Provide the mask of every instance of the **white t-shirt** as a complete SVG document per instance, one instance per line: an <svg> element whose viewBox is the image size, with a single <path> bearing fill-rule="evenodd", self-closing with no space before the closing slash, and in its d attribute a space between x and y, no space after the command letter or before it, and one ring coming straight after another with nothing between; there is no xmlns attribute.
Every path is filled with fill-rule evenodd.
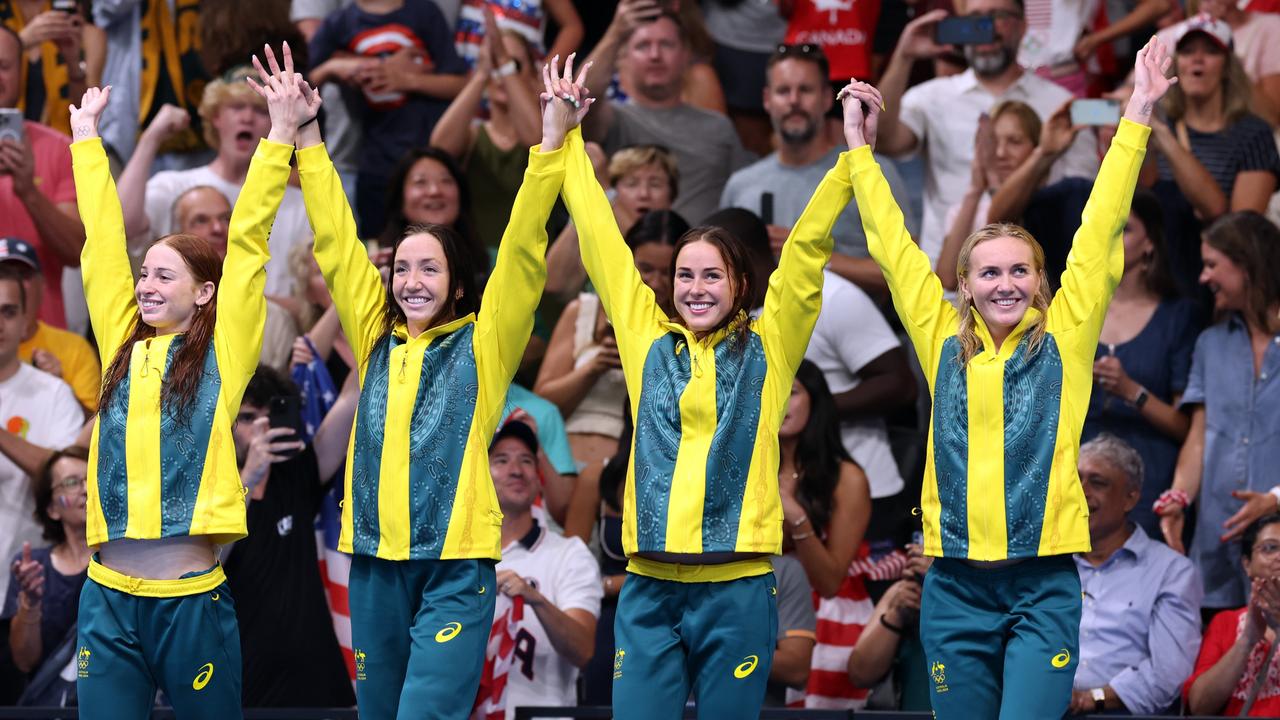
<svg viewBox="0 0 1280 720"><path fill-rule="evenodd" d="M551 604L562 611L574 609L584 610L598 618L603 591L597 561L580 539L566 537L539 527L536 539L526 546L527 537L504 548L496 571L511 570L535 585ZM532 608L526 605L517 635L513 664L508 672L506 707L506 719L512 720L517 706L576 706L576 685L579 669L556 652ZM509 599L500 594L495 612L499 615L507 611Z"/></svg>
<svg viewBox="0 0 1280 720"><path fill-rule="evenodd" d="M84 422L83 411L70 386L60 379L23 362L14 376L0 383L0 420L6 430L38 446L53 449L61 449L73 443ZM35 521L32 480L4 455L0 455L0 575L0 598L6 593L10 579L10 562L25 540L38 547L49 544L41 538L41 525Z"/></svg>
<svg viewBox="0 0 1280 720"><path fill-rule="evenodd" d="M919 245L934 262L938 257L946 230L944 217L950 206L959 202L968 187L974 155L974 140L980 114L987 112L1000 100L1020 100L1031 106L1043 120L1047 118L1073 96L1068 91L1027 71L1000 97L992 95L979 84L972 69L961 74L933 79L909 89L902 99L901 120L916 136L925 161L924 216ZM1054 165L1049 183L1068 176L1094 178L1099 168L1096 137L1092 132L1081 131L1072 145Z"/></svg>
<svg viewBox="0 0 1280 720"><path fill-rule="evenodd" d="M312 242L312 235L300 189L288 185L278 211L268 242L271 258L266 267L266 294L286 297L292 294L294 282L289 266L289 255L292 248ZM207 165L194 169L179 171L163 171L155 174L147 182L145 207L152 237L160 237L173 232L173 203L187 190L200 186L210 186L222 193L234 207L242 187L217 176Z"/></svg>
<svg viewBox="0 0 1280 720"><path fill-rule="evenodd" d="M845 392L859 385L858 372L868 363L888 351L900 347L900 343L879 310L862 289L829 271L824 271L822 309L817 320L805 357L817 365L822 372L833 394ZM901 491L905 485L892 454L886 426L881 418L843 422L840 427L844 447L867 475L872 498L890 497Z"/></svg>

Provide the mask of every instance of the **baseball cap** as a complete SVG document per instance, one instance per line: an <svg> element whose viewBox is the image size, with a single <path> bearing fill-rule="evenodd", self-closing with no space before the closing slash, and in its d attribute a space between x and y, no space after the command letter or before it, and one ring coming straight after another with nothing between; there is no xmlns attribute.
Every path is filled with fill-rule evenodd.
<svg viewBox="0 0 1280 720"><path fill-rule="evenodd" d="M496 433L491 444L490 450L500 441L509 437L517 439L524 443L535 456L540 446L535 432L528 424L520 420L508 420Z"/></svg>
<svg viewBox="0 0 1280 720"><path fill-rule="evenodd" d="M1230 27L1225 21L1214 19L1206 13L1201 13L1176 25L1173 35L1175 48L1180 45L1184 39L1195 33L1201 33L1207 36L1216 44L1224 50L1230 52L1232 48L1232 35Z"/></svg>
<svg viewBox="0 0 1280 720"><path fill-rule="evenodd" d="M39 272L40 266L38 256L34 247L31 243L16 237L5 237L0 239L0 262L6 262L10 261L22 263Z"/></svg>

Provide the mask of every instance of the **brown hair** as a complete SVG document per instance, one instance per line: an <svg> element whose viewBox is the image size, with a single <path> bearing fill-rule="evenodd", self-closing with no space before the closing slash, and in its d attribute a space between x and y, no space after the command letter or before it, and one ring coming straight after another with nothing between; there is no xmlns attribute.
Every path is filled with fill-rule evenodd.
<svg viewBox="0 0 1280 720"><path fill-rule="evenodd" d="M1232 51L1220 50L1225 56L1225 63L1222 81L1223 85L1222 108L1228 125L1235 123L1250 112L1252 97L1252 84L1239 58ZM1175 122L1182 120L1186 113L1186 96L1181 84L1173 84L1161 102L1170 120Z"/></svg>
<svg viewBox="0 0 1280 720"><path fill-rule="evenodd" d="M477 273L467 243L458 232L447 226L436 224L409 225L394 243L385 282L385 300L381 331L369 349L371 357L373 348L385 340L399 324L407 324L407 319L393 292L394 268L399 249L407 238L417 235L430 235L442 245L449 274L448 301L436 316L437 324L445 318L456 318L469 313L478 312L480 297Z"/></svg>
<svg viewBox="0 0 1280 720"><path fill-rule="evenodd" d="M984 242L1004 237L1011 237L1025 242L1032 251L1034 269L1039 278L1039 284L1031 303L1042 315L1028 331L1028 356L1038 352L1046 333L1046 314L1052 297L1045 267L1045 255L1043 249L1030 233L1018 225L1006 223L994 223L981 228L966 239L959 252L957 263L957 286L961 289L958 300L959 322L957 336L961 349L957 359L962 367L967 367L968 362L982 350L982 343L977 333L973 313L974 305L971 293L967 289L967 276L970 270L971 255L974 248Z"/></svg>
<svg viewBox="0 0 1280 720"><path fill-rule="evenodd" d="M67 458L88 462L89 454L87 448L72 446L53 453L42 466L33 486L35 505L33 515L42 528L42 537L56 545L66 541L66 535L61 523L49 517L47 510L52 503L54 494L53 485L53 468L60 461Z"/></svg>
<svg viewBox="0 0 1280 720"><path fill-rule="evenodd" d="M1033 147L1039 144L1042 126L1042 121L1034 109L1026 103L1015 100L1006 100L998 103L992 108L989 114L992 124L1002 116L1009 115L1017 121L1021 129L1030 141Z"/></svg>
<svg viewBox="0 0 1280 720"><path fill-rule="evenodd" d="M610 184L615 185L624 176L650 165L656 165L667 175L671 199L673 203L678 194L679 173L676 158L667 148L657 145L635 145L620 149L611 156L607 167Z"/></svg>
<svg viewBox="0 0 1280 720"><path fill-rule="evenodd" d="M713 333L736 322L741 340L745 340L750 327L746 319L755 291L749 251L745 244L724 228L713 226L699 226L688 231L675 243L672 256L673 260L670 271L670 281L674 289L679 255L686 246L699 241L706 242L716 248L725 264L733 294L733 304L729 312L708 334ZM684 318L677 312L672 322L685 326Z"/></svg>
<svg viewBox="0 0 1280 720"><path fill-rule="evenodd" d="M181 345L175 353L161 392L161 406L169 410L176 419L184 420L188 408L204 379L204 363L212 338L216 320L217 288L222 276L222 261L207 242L198 236L186 234L170 234L155 241L148 247L165 244L179 254L196 283L212 282L215 290L207 303L196 306L190 328L185 332ZM99 408L106 408L117 388L128 374L133 346L137 342L156 336L156 329L142 321L140 310L136 308L130 334L117 350L104 376L99 403Z"/></svg>
<svg viewBox="0 0 1280 720"><path fill-rule="evenodd" d="M1270 330L1273 326L1269 310L1280 302L1280 276L1276 273L1280 265L1280 230L1264 216L1251 210L1228 213L1218 218L1204 233L1203 238L1206 243L1226 256L1245 273L1247 305L1243 313L1247 322L1263 329Z"/></svg>

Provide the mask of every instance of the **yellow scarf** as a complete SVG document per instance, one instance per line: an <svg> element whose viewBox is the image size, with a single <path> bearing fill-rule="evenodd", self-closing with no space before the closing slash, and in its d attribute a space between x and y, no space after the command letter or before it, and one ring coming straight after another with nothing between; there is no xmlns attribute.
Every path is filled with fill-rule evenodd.
<svg viewBox="0 0 1280 720"><path fill-rule="evenodd" d="M192 119L187 130L171 139L161 148L161 152L190 152L205 148L198 109L208 77L200 58L201 41L199 0L174 0L173 19L169 18L169 0L144 0L141 9L142 58L139 127L145 127L153 118L163 104L170 103L187 109Z"/></svg>
<svg viewBox="0 0 1280 720"><path fill-rule="evenodd" d="M54 42L41 43L41 67L45 91L45 106L39 118L40 122L66 134L70 135L69 103L69 71L66 60ZM9 0L0 0L0 22L18 34L24 29L26 21L18 4ZM28 54L24 48L20 65L20 78L18 107L26 116L27 88L29 68ZM50 9L47 2L43 10ZM74 62L80 63L80 58L75 58Z"/></svg>

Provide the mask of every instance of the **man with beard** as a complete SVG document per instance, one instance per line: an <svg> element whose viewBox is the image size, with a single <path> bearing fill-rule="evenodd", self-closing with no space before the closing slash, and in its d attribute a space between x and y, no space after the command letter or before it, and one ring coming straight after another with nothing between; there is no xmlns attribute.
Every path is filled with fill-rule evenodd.
<svg viewBox="0 0 1280 720"><path fill-rule="evenodd" d="M919 243L932 260L936 260L946 233L945 216L948 208L960 201L969 181L974 154L974 139L980 117L1001 100L1021 100L1035 109L1042 119L1047 118L1073 97L1067 90L1026 70L1016 63L1017 52L1026 28L1021 0L972 0L967 3L967 17L992 17L997 35L992 43L963 46L963 54L971 67L958 75L936 78L906 90L910 69L917 60L936 57L951 49L934 41L935 25L948 14L943 9L926 13L907 25L879 85L886 109L880 114L877 149L895 157L923 150L925 158L924 217ZM1093 178L1099 167L1096 138L1092 133L1079 133L1072 145L1055 166L1050 182L1069 176Z"/></svg>
<svg viewBox="0 0 1280 720"><path fill-rule="evenodd" d="M828 83L828 61L821 48L814 45L784 45L774 52L767 63L763 105L771 120L775 152L732 174L720 198L721 208L738 207L753 211L769 224L769 238L776 254L828 170L835 165L842 149L834 144L824 129L824 117L832 105L834 96ZM866 239L856 204L850 203L839 217L832 231L836 249L829 268L834 272L857 284L869 293L883 293L886 288L880 268L867 256ZM892 162L881 156L880 162L894 195L901 202L907 199L907 190ZM764 209L766 192L772 195L772 216ZM908 219L908 229L914 236L919 229Z"/></svg>

